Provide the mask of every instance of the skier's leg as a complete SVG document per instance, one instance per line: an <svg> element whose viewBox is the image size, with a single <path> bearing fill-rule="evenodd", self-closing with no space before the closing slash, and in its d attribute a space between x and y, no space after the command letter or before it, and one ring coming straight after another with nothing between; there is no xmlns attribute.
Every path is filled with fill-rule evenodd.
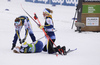
<svg viewBox="0 0 100 65"><path fill-rule="evenodd" d="M13 41L11 50L13 50L16 45L17 40L18 38L17 33L15 33L14 40Z"/></svg>
<svg viewBox="0 0 100 65"><path fill-rule="evenodd" d="M48 43L47 47L49 55L50 54L55 53L56 52L54 48L53 47L53 43L52 44L51 40L49 40ZM52 41L55 42L55 39L52 39Z"/></svg>

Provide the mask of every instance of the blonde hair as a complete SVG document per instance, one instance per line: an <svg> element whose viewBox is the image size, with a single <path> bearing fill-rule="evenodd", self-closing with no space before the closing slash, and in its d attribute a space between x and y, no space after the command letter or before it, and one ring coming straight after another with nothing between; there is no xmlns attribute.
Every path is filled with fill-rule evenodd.
<svg viewBox="0 0 100 65"><path fill-rule="evenodd" d="M51 13L53 13L53 11L51 9L47 8L45 9L47 10Z"/></svg>

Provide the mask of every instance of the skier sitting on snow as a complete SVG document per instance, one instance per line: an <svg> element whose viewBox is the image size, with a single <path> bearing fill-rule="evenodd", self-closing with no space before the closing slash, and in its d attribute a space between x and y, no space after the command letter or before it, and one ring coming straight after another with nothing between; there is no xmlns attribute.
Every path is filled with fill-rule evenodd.
<svg viewBox="0 0 100 65"><path fill-rule="evenodd" d="M26 42L22 43L22 45L20 47L18 46L14 48L13 52L16 53L37 53L42 52L43 48L43 43L40 41L36 41L34 42L29 44ZM62 54L60 52L61 52L63 51L58 52L60 51L57 50L59 49L60 50L60 49L64 50L65 54L63 55L66 55L66 49L64 45L61 49L60 46L55 47L57 48L52 48L56 51L54 53L57 52L59 53ZM53 53L52 53L52 54L53 54Z"/></svg>
<svg viewBox="0 0 100 65"><path fill-rule="evenodd" d="M13 49L16 45L17 40L19 37L20 44L24 42L25 41L28 34L28 32L32 40L32 42L36 41L36 39L31 28L30 21L29 23L29 18L26 16L21 16L17 18L16 18L14 23L15 29L15 33L14 40L13 41L11 50L13 50ZM23 26L25 27L25 37L21 40L20 36L20 32Z"/></svg>

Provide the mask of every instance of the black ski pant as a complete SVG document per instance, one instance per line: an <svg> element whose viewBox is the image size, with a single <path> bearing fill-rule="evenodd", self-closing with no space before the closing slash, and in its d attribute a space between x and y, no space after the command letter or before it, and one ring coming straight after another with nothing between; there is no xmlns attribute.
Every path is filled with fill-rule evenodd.
<svg viewBox="0 0 100 65"><path fill-rule="evenodd" d="M54 47L53 49L53 44L55 42L55 39L52 39L52 41L50 39L48 42L48 53L51 54L55 53L56 51ZM43 49L43 51L47 51L47 45L45 45ZM52 42L53 41L53 43Z"/></svg>

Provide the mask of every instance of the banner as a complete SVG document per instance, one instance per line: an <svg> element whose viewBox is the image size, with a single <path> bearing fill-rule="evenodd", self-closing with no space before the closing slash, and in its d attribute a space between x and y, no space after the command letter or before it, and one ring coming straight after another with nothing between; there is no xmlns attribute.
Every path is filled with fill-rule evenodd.
<svg viewBox="0 0 100 65"><path fill-rule="evenodd" d="M99 26L99 17L86 17L86 26Z"/></svg>
<svg viewBox="0 0 100 65"><path fill-rule="evenodd" d="M83 5L83 9L82 13L100 13L100 5Z"/></svg>
<svg viewBox="0 0 100 65"><path fill-rule="evenodd" d="M84 2L100 2L100 0L84 0Z"/></svg>
<svg viewBox="0 0 100 65"><path fill-rule="evenodd" d="M59 5L72 6L77 6L78 2L78 0L24 0L27 2L39 3L48 4L55 5Z"/></svg>

